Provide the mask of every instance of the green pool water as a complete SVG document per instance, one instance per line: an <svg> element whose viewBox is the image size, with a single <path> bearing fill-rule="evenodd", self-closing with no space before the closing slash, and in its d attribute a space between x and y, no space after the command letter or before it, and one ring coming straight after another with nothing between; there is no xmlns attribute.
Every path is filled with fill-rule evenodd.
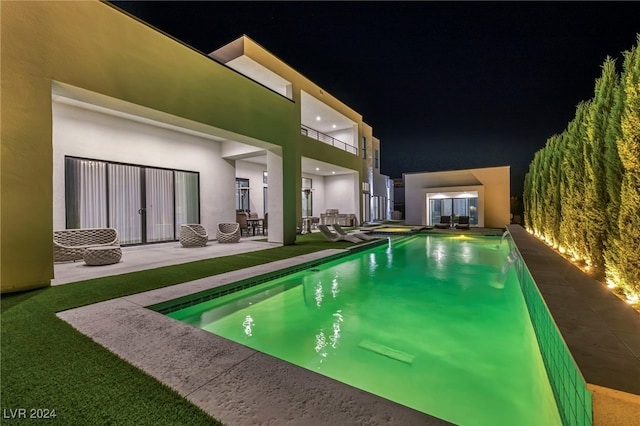
<svg viewBox="0 0 640 426"><path fill-rule="evenodd" d="M560 425L561 421L547 377L514 268L510 268L509 243L497 237L418 235L389 242L389 246L381 246L203 303L168 314L178 320L404 405L460 425Z"/></svg>

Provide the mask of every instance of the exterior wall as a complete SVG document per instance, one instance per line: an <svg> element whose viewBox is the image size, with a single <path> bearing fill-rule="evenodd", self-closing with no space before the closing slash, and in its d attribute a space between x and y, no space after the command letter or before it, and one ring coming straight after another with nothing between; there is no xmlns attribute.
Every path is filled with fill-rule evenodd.
<svg viewBox="0 0 640 426"><path fill-rule="evenodd" d="M17 291L49 285L53 272L52 232L64 223L64 192L61 187L64 155L196 171L201 173L201 220L209 229L219 220L233 220L235 166L242 157L259 151L266 152L269 175L269 241L294 244L301 215L301 157L305 156L353 170L353 174L324 178L324 206L356 214L360 213L362 158L301 135L301 89L355 122L359 146L363 133L372 142L371 128L363 123L361 116L249 39L245 38L245 51L255 60L293 83L286 89L288 98L274 92L123 13L107 3L96 1L71 2L51 1L47 2L1 2L1 136L2 140L0 214L2 230L0 292ZM205 134L200 136L87 111L74 111L56 104L57 95ZM263 196L253 191L252 202L257 202Z"/></svg>
<svg viewBox="0 0 640 426"><path fill-rule="evenodd" d="M296 145L300 140L299 115L295 103L253 82L102 2L1 2L1 109L1 223L2 229L1 292L16 291L49 285L52 276L53 186L52 86L58 82L217 129L246 143L266 142L282 148L282 239L287 245L295 241L296 208L299 198L300 158Z"/></svg>
<svg viewBox="0 0 640 426"><path fill-rule="evenodd" d="M426 193L431 192L447 192L478 191L479 226L501 228L510 223L510 166L440 172L404 174L405 198L405 220L407 224L418 225L427 223L426 212Z"/></svg>
<svg viewBox="0 0 640 426"><path fill-rule="evenodd" d="M217 223L235 221L235 211L232 203L219 203L221 199L233 200L235 176L234 166L222 159L220 153L221 143L203 138L160 127L70 105L53 102L53 226L55 230L65 229L65 155L140 165L200 172L200 214L201 224L214 236Z"/></svg>
<svg viewBox="0 0 640 426"><path fill-rule="evenodd" d="M339 209L340 214L356 214L356 218L359 207L359 193L357 186L359 181L356 174L350 175L329 176L325 177L325 185L326 192L325 203L327 209ZM351 197L344 194L352 194ZM324 213L324 210L319 212Z"/></svg>
<svg viewBox="0 0 640 426"><path fill-rule="evenodd" d="M298 127L296 147L299 155L313 159L351 169L354 173L361 174L366 170L363 164L359 153L362 135L366 135L370 144L372 129L362 121L362 116L314 83L302 75L254 41L244 36L210 54L224 61L230 61L243 55L247 57L276 74L283 79L291 83L291 97L295 102L295 107L297 112L296 121ZM354 145L358 150L358 156L339 149L330 147L324 143L302 135L300 131L303 104L302 99L304 93L334 110L355 123L355 131L357 135ZM353 181L354 187L349 189L349 193L356 194L353 202L358 204L350 209L359 217L361 211L360 203L361 195L361 184L357 181ZM284 183L295 187L295 194L301 194L301 183L300 179L288 181ZM301 201L296 202L296 212L298 219L298 227L301 227ZM340 139L340 132L328 132L327 133ZM353 139L351 135L345 135L345 140ZM316 208L314 204L314 213Z"/></svg>

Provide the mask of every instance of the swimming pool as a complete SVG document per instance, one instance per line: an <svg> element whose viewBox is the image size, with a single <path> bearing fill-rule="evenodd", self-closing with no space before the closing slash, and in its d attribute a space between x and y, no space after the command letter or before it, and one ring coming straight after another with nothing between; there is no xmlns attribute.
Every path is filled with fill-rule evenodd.
<svg viewBox="0 0 640 426"><path fill-rule="evenodd" d="M378 247L173 312L169 316L263 352L399 403L458 424L485 424L552 425L561 423L515 271L509 267L510 247L498 237L418 235L393 241L389 246Z"/></svg>

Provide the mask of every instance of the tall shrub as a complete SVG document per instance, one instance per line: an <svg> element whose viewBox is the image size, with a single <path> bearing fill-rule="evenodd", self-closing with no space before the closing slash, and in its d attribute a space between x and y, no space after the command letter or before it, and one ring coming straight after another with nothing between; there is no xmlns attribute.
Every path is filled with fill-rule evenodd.
<svg viewBox="0 0 640 426"><path fill-rule="evenodd" d="M630 51L625 53L624 69L621 84L625 94L625 102L621 120L621 135L617 144L619 156L623 167L620 197L620 207L618 219L618 234L617 247L619 251L617 263L620 275L619 280L621 286L631 294L640 294L640 216L639 210L640 202L640 51L640 36L637 45Z"/></svg>
<svg viewBox="0 0 640 426"><path fill-rule="evenodd" d="M560 189L563 206L559 230L561 244L569 250L576 258L583 259L587 256L586 231L584 212L584 196L583 191L586 174L584 168L583 146L586 135L584 123L590 104L589 102L582 102L577 106L575 118L569 124L566 131L562 135L565 147L561 165L561 171L562 175Z"/></svg>
<svg viewBox="0 0 640 426"><path fill-rule="evenodd" d="M558 135L554 135L548 141L545 148L548 165L548 180L544 197L545 198L544 225L546 232L547 238L550 239L554 247L560 246L559 233L560 218L562 213L562 205L560 197L560 172L561 150L560 152L561 139Z"/></svg>
<svg viewBox="0 0 640 426"><path fill-rule="evenodd" d="M605 150L604 157L606 181L606 204L607 232L604 255L605 267L605 274L608 281L615 283L619 282L620 272L620 266L617 261L620 257L618 217L620 208L620 197L623 169L618 150L617 142L622 137L621 124L621 119L625 103L625 92L618 77L618 84L615 89L614 96L614 103L611 112L605 136Z"/></svg>
<svg viewBox="0 0 640 426"><path fill-rule="evenodd" d="M586 250L586 257L598 273L604 272L604 244L606 239L608 228L606 213L607 199L605 161L605 138L611 111L614 105L616 89L618 81L614 61L608 57L602 67L602 76L596 81L594 97L585 116L586 136L583 147L583 159L585 167L584 192L584 207Z"/></svg>

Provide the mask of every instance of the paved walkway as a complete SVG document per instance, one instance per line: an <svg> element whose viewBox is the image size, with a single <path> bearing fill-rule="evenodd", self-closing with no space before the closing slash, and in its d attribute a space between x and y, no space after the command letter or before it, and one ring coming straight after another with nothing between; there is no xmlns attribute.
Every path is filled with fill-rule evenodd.
<svg viewBox="0 0 640 426"><path fill-rule="evenodd" d="M589 276L518 225L510 225L509 230L551 313L574 359L593 393L594 401L594 413L601 416L595 418L597 424L640 424L640 314L616 296L602 284Z"/></svg>

